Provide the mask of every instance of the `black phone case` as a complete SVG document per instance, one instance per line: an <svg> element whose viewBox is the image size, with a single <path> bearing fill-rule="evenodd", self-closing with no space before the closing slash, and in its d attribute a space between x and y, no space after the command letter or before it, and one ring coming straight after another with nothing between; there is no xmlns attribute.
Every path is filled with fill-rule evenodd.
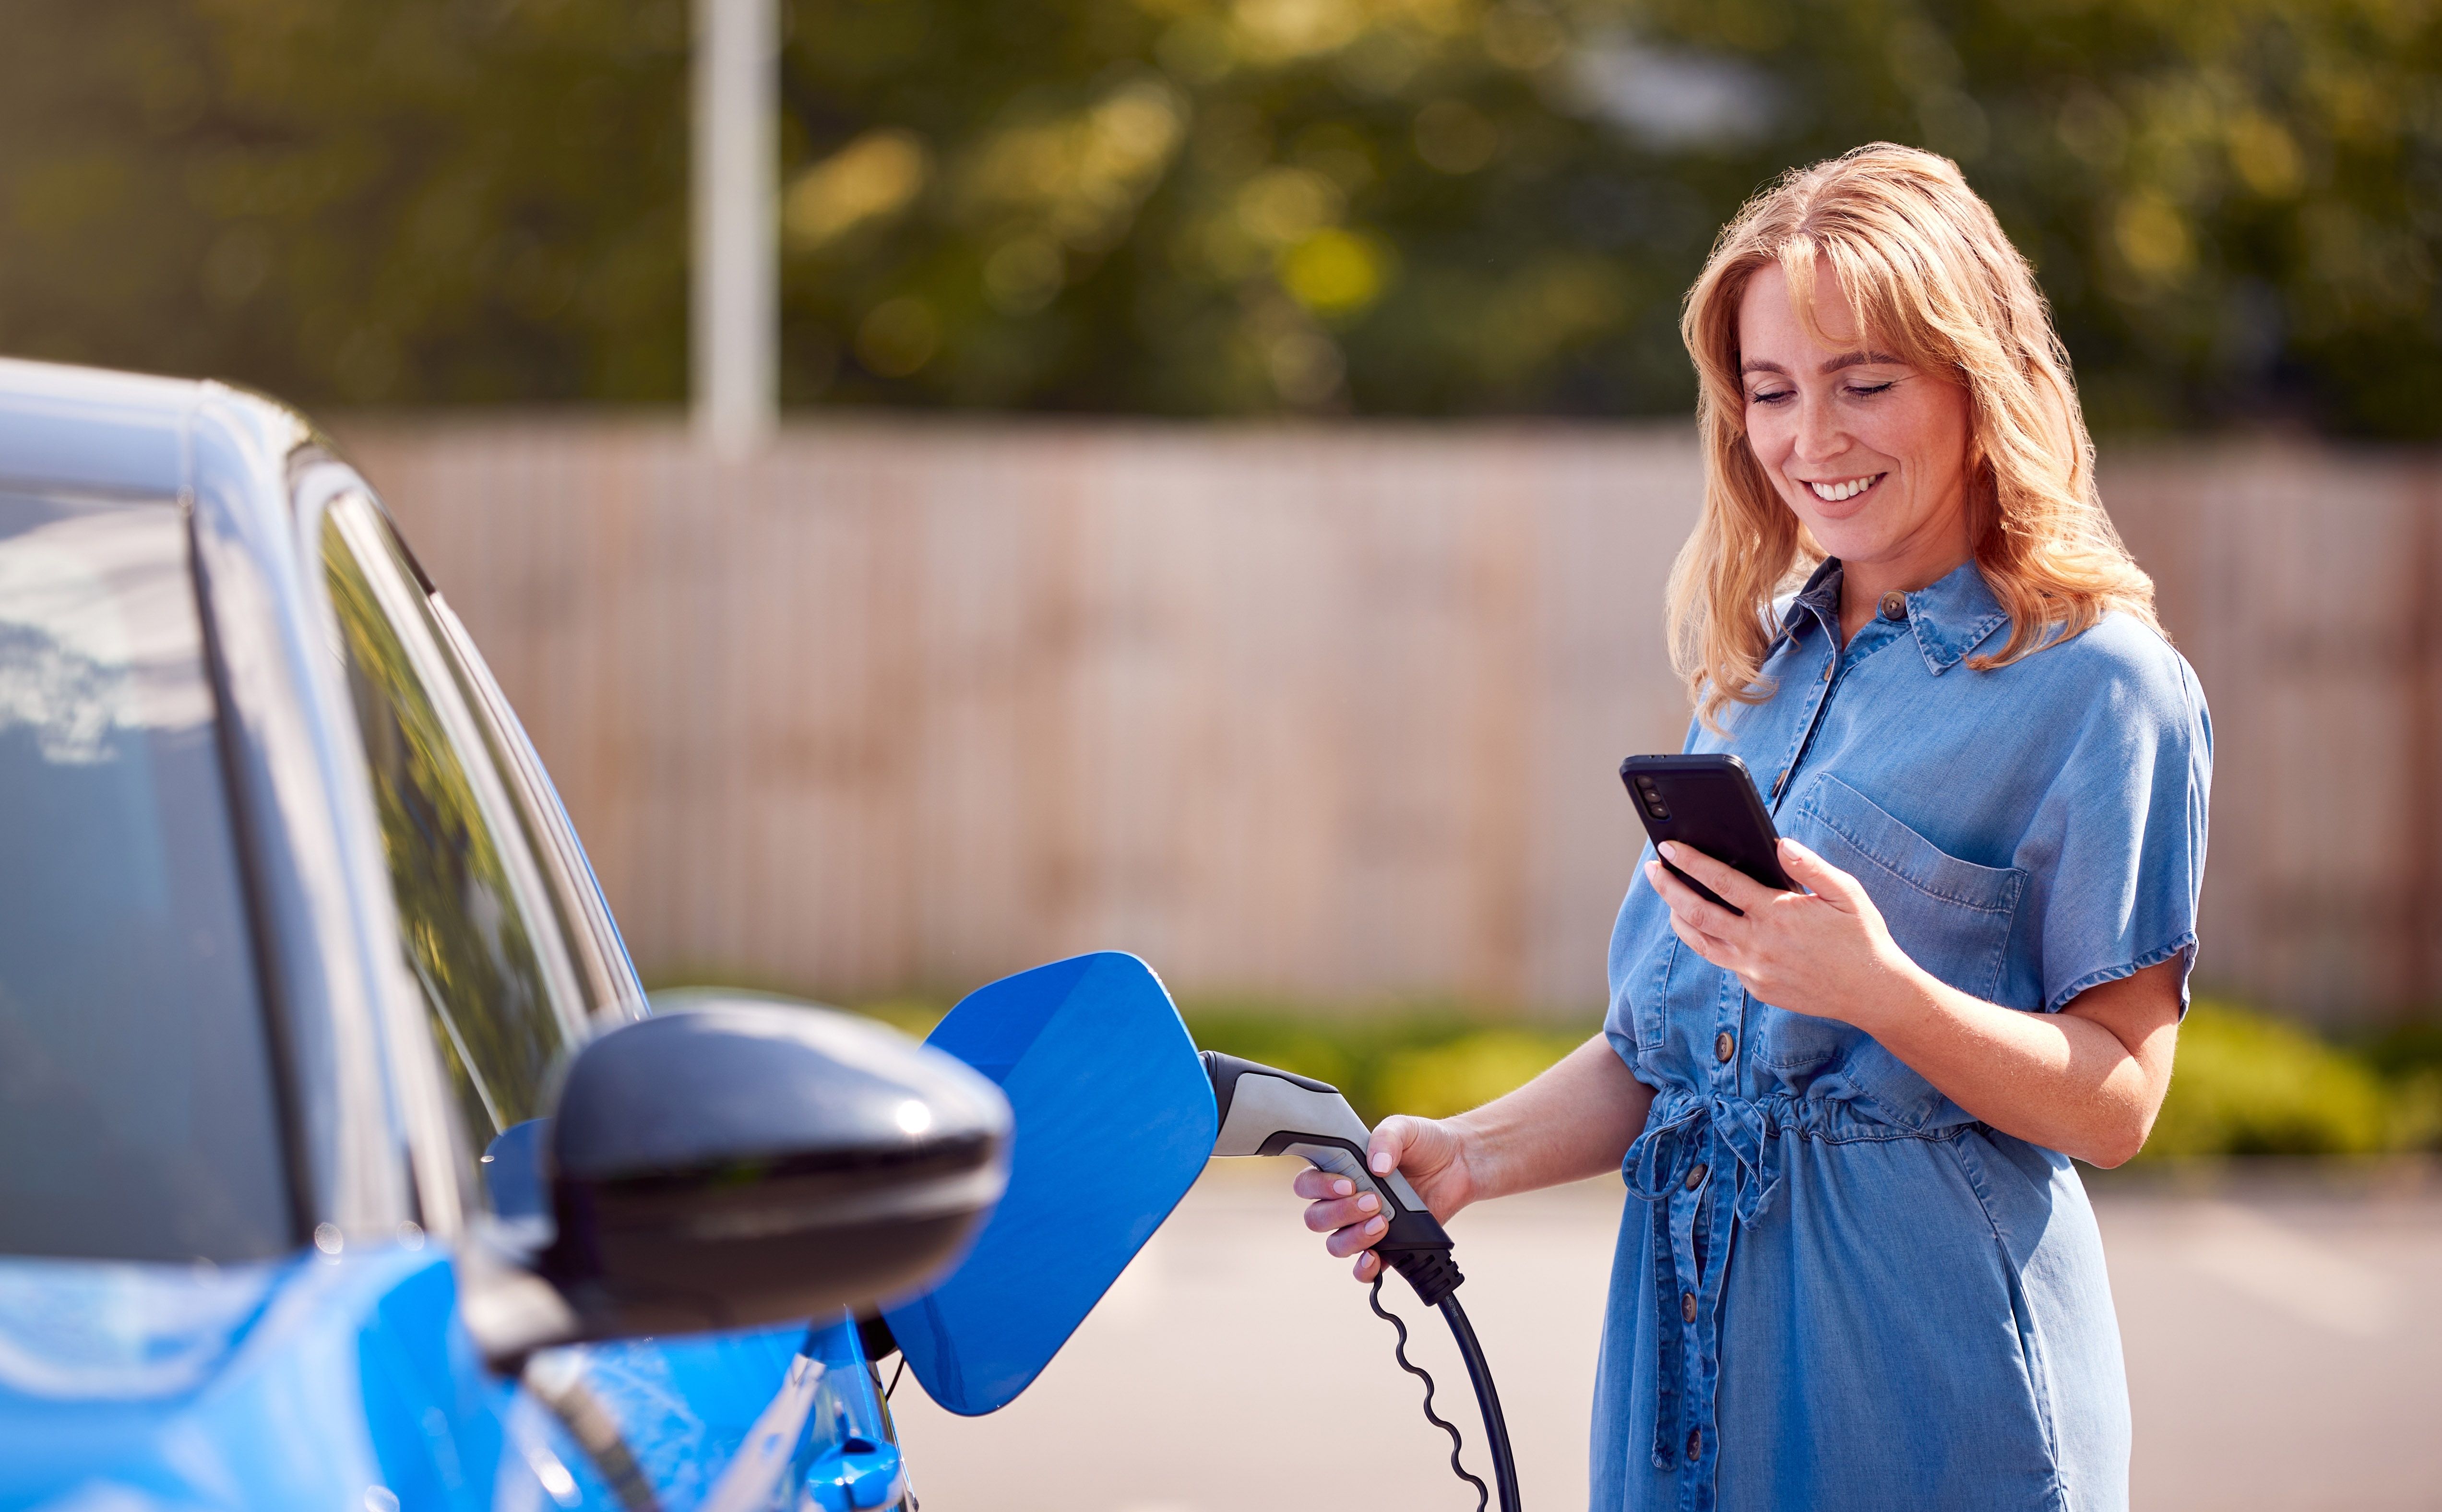
<svg viewBox="0 0 2442 1512"><path fill-rule="evenodd" d="M1648 834L1657 847L1665 839L1680 843L1722 862L1765 885L1784 891L1800 891L1778 865L1776 829L1746 767L1735 755L1717 755L1633 756L1622 762L1619 774ZM1666 861L1665 866L1703 897L1738 914L1742 912ZM1657 816L1639 779L1649 780L1664 812Z"/></svg>

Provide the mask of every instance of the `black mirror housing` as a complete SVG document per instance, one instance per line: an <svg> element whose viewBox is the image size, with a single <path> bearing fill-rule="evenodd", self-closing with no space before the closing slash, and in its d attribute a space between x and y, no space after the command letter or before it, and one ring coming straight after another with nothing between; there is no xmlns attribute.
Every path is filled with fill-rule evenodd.
<svg viewBox="0 0 2442 1512"><path fill-rule="evenodd" d="M557 1234L537 1267L569 1302L583 1338L758 1326L906 1296L922 1289L961 1255L1005 1188L1011 1113L998 1087L962 1064L873 1023L830 1011L756 998L692 994L685 1009L624 1025L589 1044L572 1063L551 1129L551 1198Z"/></svg>

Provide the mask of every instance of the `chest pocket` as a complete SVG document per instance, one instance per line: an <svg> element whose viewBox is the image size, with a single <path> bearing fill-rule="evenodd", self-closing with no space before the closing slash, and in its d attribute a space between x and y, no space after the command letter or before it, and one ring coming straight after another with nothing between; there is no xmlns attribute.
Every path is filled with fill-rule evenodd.
<svg viewBox="0 0 2442 1512"><path fill-rule="evenodd" d="M2021 868L1992 868L1952 857L1835 776L1817 777L1784 829L1832 865L1855 876L1880 909L1896 942L1915 962L1949 986L1989 1001L2000 991L2014 913L2029 875ZM1774 1011L1757 1058L1775 1069L1795 1070L1819 1066L1863 1036L1846 1025Z"/></svg>

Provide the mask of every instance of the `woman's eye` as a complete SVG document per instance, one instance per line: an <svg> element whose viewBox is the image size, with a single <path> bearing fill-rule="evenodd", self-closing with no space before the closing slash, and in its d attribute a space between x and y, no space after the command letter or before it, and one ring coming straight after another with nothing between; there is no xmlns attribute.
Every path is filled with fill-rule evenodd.
<svg viewBox="0 0 2442 1512"><path fill-rule="evenodd" d="M1794 395L1794 391L1772 391L1756 392L1750 395L1750 403L1773 405L1781 403Z"/></svg>
<svg viewBox="0 0 2442 1512"><path fill-rule="evenodd" d="M1894 387L1895 380L1868 385L1851 385L1849 391L1853 397L1868 397L1885 392Z"/></svg>

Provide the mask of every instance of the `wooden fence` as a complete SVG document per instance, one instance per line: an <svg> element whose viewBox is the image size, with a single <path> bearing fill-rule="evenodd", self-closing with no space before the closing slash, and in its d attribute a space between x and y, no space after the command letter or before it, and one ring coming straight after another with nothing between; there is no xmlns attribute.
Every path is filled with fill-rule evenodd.
<svg viewBox="0 0 2442 1512"><path fill-rule="evenodd" d="M717 465L658 419L360 420L342 435L485 650L555 773L647 976L755 979L848 997L956 988L1065 953L1108 945L1140 952L1178 988L1344 1003L1417 993L1570 1011L1600 1003L1608 923L1630 876L1638 833L1613 773L1622 754L1677 748L1687 714L1661 651L1660 590L1693 512L1700 465L1686 429L1370 426L1326 429L834 419L794 426L751 464ZM2442 996L2442 764L2434 756L2442 692L2442 511L2432 460L2248 445L2110 457L2105 488L2214 704L2219 761L2202 975L2212 982L2333 1021L2378 1021Z"/></svg>

